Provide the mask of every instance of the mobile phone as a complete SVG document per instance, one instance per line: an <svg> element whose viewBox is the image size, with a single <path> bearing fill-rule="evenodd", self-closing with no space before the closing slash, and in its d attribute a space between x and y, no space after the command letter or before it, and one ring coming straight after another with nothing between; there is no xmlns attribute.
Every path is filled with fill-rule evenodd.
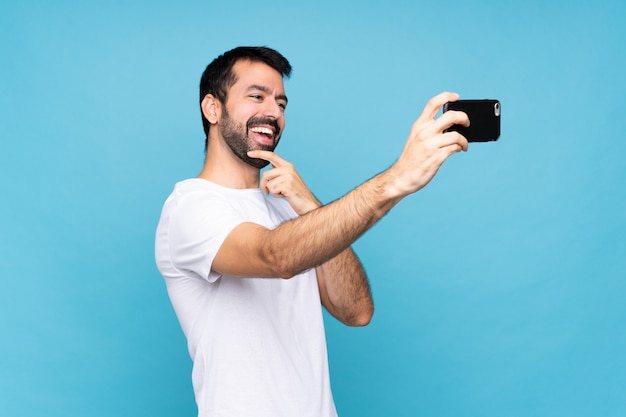
<svg viewBox="0 0 626 417"><path fill-rule="evenodd" d="M496 141L500 136L501 114L501 103L497 100L487 99L481 100L461 100L446 103L443 108L443 112L450 110L464 111L468 116L470 121L470 126L454 125L445 131L456 131L460 133L470 142L483 142Z"/></svg>

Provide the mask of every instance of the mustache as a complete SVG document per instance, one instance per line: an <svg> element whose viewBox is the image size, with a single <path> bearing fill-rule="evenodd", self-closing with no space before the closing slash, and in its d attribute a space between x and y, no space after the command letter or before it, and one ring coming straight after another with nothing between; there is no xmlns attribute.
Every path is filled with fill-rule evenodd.
<svg viewBox="0 0 626 417"><path fill-rule="evenodd" d="M251 126L256 125L268 125L272 127L275 133L273 137L279 137L281 130L278 124L275 120L271 118L259 117L252 117L247 121L246 126L246 131L248 131Z"/></svg>

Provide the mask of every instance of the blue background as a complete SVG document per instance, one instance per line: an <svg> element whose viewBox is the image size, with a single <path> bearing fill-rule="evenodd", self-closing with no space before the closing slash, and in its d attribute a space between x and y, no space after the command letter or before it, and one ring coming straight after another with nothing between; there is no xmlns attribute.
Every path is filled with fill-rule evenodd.
<svg viewBox="0 0 626 417"><path fill-rule="evenodd" d="M35 1L3 2L0 8L0 195L0 416L191 416L195 414L186 344L153 261L153 237L161 206L176 181L197 175L203 162L203 138L196 91L203 68L217 55L240 44L268 45L288 56L295 70L286 87L290 100L288 126L277 153L294 163L312 190L327 203L391 165L401 151L411 125L429 98L443 90L457 91L464 98L498 98L503 106L502 138L496 143L470 145L470 152L452 156L427 188L403 201L354 245L371 278L378 312L368 328L348 329L326 316L332 384L340 416L626 416L626 206L624 148L624 109L626 105L626 3L619 1L449 1L184 2L129 0L104 2Z"/></svg>

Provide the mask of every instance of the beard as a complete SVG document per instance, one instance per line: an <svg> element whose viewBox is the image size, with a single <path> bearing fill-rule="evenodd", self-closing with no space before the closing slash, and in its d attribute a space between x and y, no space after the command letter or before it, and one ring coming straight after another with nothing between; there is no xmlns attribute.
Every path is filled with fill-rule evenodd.
<svg viewBox="0 0 626 417"><path fill-rule="evenodd" d="M248 151L255 150L262 150L273 151L279 142L280 136L280 129L276 121L272 119L260 117L254 117L249 119L245 126L241 123L231 118L228 112L224 108L223 123L221 131L223 139L237 157L246 163L258 169L260 169L268 165L269 161L256 158L250 158L247 154ZM271 125L274 129L274 139L272 145L260 144L251 139L248 134L250 126L259 125Z"/></svg>

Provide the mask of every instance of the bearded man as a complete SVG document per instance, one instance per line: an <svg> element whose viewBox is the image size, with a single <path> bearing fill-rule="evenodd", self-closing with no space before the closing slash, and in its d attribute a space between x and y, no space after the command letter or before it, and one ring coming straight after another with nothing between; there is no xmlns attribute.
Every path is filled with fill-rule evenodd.
<svg viewBox="0 0 626 417"><path fill-rule="evenodd" d="M157 229L155 253L157 265L165 280L168 293L186 338L193 363L192 379L199 416L333 417L337 415L330 386L322 307L347 326L364 326L370 322L374 309L368 280L361 264L350 245L404 197L426 186L449 155L468 148L467 140L457 132L444 132L450 125L470 123L464 113L452 111L434 119L442 105L459 97L445 92L431 99L414 125L402 155L393 166L329 205L322 205L309 190L293 166L273 152L285 128L285 112L288 101L282 80L291 74L291 64L275 50L264 47L238 47L216 58L204 71L200 85L200 104L205 135L206 159L198 177L178 182L165 203ZM260 172L269 163L272 168Z"/></svg>

